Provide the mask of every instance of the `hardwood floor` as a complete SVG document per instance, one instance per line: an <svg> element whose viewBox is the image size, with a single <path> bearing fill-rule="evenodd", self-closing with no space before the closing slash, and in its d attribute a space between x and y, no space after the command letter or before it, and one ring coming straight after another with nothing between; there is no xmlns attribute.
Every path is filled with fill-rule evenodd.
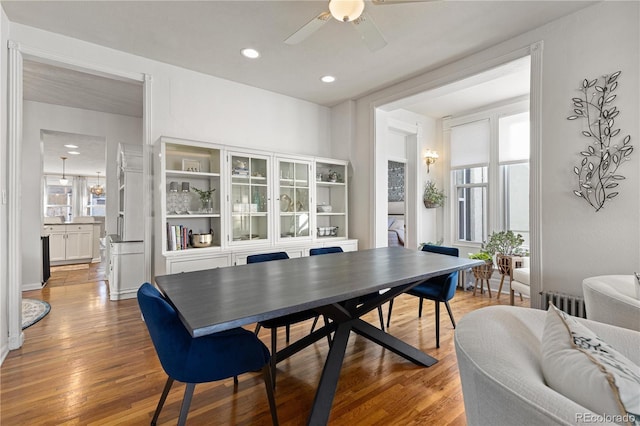
<svg viewBox="0 0 640 426"><path fill-rule="evenodd" d="M42 298L51 304L51 312L42 320L26 330L24 347L10 353L0 369L0 425L149 425L166 379L140 315L136 299L109 302L107 285L99 265L94 264L87 270L53 270L50 284L41 290L24 292L23 297ZM395 300L390 332L438 359L438 363L429 368L419 367L356 335L351 336L330 418L330 425L465 425L466 421L453 341L453 329L445 309L441 313L441 348L435 349L434 303L426 301L422 319L417 318L418 298L402 295ZM197 385L188 418L189 425L225 424L242 425L271 425L267 400L260 374L243 374L235 391L232 379ZM327 349L327 343L324 339L278 365L276 397L281 425L305 425ZM470 311L493 304L508 304L509 297L503 294L499 301L494 297L459 290L450 304L457 321ZM176 423L185 385L175 382L157 424L170 425ZM292 340L309 332L310 322L292 327ZM269 332L263 330L259 336L269 348ZM376 314L370 314L368 321L375 325L379 324ZM279 346L285 345L282 331Z"/></svg>

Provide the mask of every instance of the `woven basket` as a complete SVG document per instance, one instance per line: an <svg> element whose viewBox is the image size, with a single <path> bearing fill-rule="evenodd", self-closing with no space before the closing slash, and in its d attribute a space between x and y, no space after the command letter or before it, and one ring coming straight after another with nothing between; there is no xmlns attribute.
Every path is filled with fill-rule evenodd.
<svg viewBox="0 0 640 426"><path fill-rule="evenodd" d="M493 273L493 261L486 261L484 265L473 267L472 269L475 279L482 280L480 279L489 280Z"/></svg>

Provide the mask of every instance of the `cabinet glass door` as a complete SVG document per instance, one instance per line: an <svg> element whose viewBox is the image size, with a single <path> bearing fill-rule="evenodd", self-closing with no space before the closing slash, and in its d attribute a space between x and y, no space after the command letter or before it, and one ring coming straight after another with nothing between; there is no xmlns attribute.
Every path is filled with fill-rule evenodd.
<svg viewBox="0 0 640 426"><path fill-rule="evenodd" d="M232 238L233 242L264 240L269 240L269 188L267 176L268 172L268 158L255 157L248 155L231 155L231 189L230 196L232 210L231 214L232 230Z"/></svg>
<svg viewBox="0 0 640 426"><path fill-rule="evenodd" d="M310 204L310 163L287 160L278 160L279 194L277 199L279 208L279 239L291 238L310 237L310 212L309 208Z"/></svg>

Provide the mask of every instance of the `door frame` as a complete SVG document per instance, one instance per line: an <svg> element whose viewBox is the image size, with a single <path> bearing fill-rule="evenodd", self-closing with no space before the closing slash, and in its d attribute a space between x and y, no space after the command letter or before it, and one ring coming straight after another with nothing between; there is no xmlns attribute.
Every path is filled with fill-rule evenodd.
<svg viewBox="0 0 640 426"><path fill-rule="evenodd" d="M134 73L110 68L99 64L86 62L30 47L9 39L8 44L8 73L7 92L8 96L7 127L7 193L7 221L8 225L7 238L7 287L8 349L12 350L20 348L24 342L24 334L21 329L22 279L22 247L20 233L22 224L21 217L20 178L22 167L23 85L23 63L25 59L48 64L117 80L140 82L143 84L143 147L144 151L143 164L144 197L143 206L145 221L144 247L145 255L145 278L148 282L151 278L152 244L152 181L151 170L152 150L151 90L152 76L144 73Z"/></svg>

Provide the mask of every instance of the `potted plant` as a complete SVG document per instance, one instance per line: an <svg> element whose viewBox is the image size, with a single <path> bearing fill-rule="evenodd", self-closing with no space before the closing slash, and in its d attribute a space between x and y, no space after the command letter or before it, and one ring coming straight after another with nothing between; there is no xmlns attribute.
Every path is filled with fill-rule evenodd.
<svg viewBox="0 0 640 426"><path fill-rule="evenodd" d="M482 290L482 285L483 281L486 281L489 294L491 294L490 291L488 281L491 277L493 273L493 253L483 250L479 251L481 252L469 254L468 258L473 259L482 260L485 262L484 265L476 266L472 268L472 271L477 284L474 287L474 296L476 290L478 279L481 283L481 292Z"/></svg>
<svg viewBox="0 0 640 426"><path fill-rule="evenodd" d="M521 246L524 242L524 239L521 234L515 234L512 230L505 231L493 232L489 237L489 241L482 246L482 250L494 254L509 256L523 252Z"/></svg>
<svg viewBox="0 0 640 426"><path fill-rule="evenodd" d="M423 195L423 201L426 208L443 207L444 203L446 197L443 190L439 190L436 185L434 181L428 180L425 184Z"/></svg>
<svg viewBox="0 0 640 426"><path fill-rule="evenodd" d="M201 190L195 187L190 188L199 195L200 200L201 204L201 208L203 212L210 212L211 206L211 197L213 193L216 189L214 188L207 190Z"/></svg>
<svg viewBox="0 0 640 426"><path fill-rule="evenodd" d="M497 298L499 298L501 293L505 277L507 276L511 279L514 266L513 261L513 256L525 253L521 247L524 242L524 239L521 234L515 234L512 230L496 232L491 234L487 243L483 245L483 249L496 255L496 261L498 269L501 275L501 279Z"/></svg>

